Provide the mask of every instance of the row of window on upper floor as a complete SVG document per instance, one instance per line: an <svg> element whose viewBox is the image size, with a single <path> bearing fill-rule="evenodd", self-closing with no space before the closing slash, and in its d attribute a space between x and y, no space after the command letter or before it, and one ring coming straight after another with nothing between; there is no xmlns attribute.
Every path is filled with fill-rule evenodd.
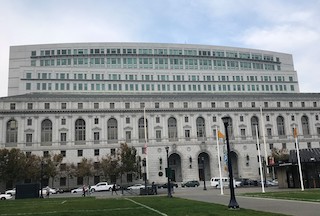
<svg viewBox="0 0 320 216"><path fill-rule="evenodd" d="M294 80L292 76L258 76L228 75L202 75L204 76L196 75L175 75L159 74L155 75L151 74L150 75L146 74L115 74L111 73L107 74L93 73L95 74L91 74L91 80L102 80L107 81L107 80L130 81L238 81L245 82L243 81L254 82L288 82L286 81L293 82ZM73 77L71 73L54 73L55 76L52 76L53 73L39 72L35 78L36 74L35 74L26 71L25 76L26 79L48 79L67 80L71 79L78 80L90 80L90 74L84 73L73 73Z"/></svg>
<svg viewBox="0 0 320 216"><path fill-rule="evenodd" d="M295 92L295 85L291 84L288 89L286 84L273 84L275 85L269 84L246 84L248 85L240 84L232 84L234 85L226 84L217 84L219 85L211 84L170 84L119 84L91 83L92 84L84 83L72 83L74 84L66 83L48 83L44 82L40 83L31 83L27 82L26 85L26 90L29 91L47 91L47 90L51 91L55 90L56 91L113 91L117 92L121 91L128 92L138 91L147 92L216 92L214 91L223 92L275 92Z"/></svg>
<svg viewBox="0 0 320 216"><path fill-rule="evenodd" d="M142 49L130 48L126 48L122 49L118 48L100 48L84 49L78 48L80 49L56 49L58 50L48 49L40 50L40 56L68 55L76 55L109 54L129 54L152 55L176 55L199 56L205 56L226 57L233 58L250 59L270 61L276 60L278 62L280 61L279 57L275 57L271 55L259 53L244 52L238 51L213 50L205 49L206 50L198 49L174 49L170 48L152 49L140 48ZM37 50L31 51L31 56L37 56Z"/></svg>
<svg viewBox="0 0 320 216"><path fill-rule="evenodd" d="M155 108L155 109L166 108L182 108L186 109L191 108L244 108L255 108L260 106L265 108L272 107L291 107L289 108L298 107L318 107L318 102L314 101L304 102L305 101L300 102L281 102L279 101L274 103L266 102L261 103L255 102L250 102L246 103L242 102L220 102L222 103L214 102L209 103L199 102L192 103L190 102L172 102L155 102L151 104L147 102L147 107L145 102L135 103L126 102L122 103L121 102L117 103L113 102L105 103L101 107L101 103L96 102L92 103L83 103L81 102L77 103L73 103L59 102L60 106L58 108L56 103L51 103L47 102L43 103L37 103L37 109L46 109L48 110L53 108L58 109L64 110L68 108L71 109L77 108L78 109L98 109L102 108L107 109L142 109L146 108L150 109ZM24 109L30 110L34 109L34 103L28 102L25 107L22 103L20 109ZM17 103L10 103L10 110L16 110L17 107ZM49 105L54 104L54 107Z"/></svg>
<svg viewBox="0 0 320 216"><path fill-rule="evenodd" d="M6 143L13 143L17 142L18 130L18 123L14 118L7 121L6 136ZM52 142L52 135L53 125L51 119L46 119L41 122L41 142ZM75 134L75 141L86 141L86 121L80 117L74 122ZM118 140L118 121L114 118L110 118L107 122L107 141ZM167 119L167 131L169 140L176 140L179 138L178 133L177 120L174 116ZM196 130L196 134L198 138L206 138L206 120L202 117L198 117L195 122ZM139 140L143 140L146 133L148 137L148 119L144 120L142 116L138 121L138 132L137 132ZM298 124L302 130L301 134L305 136L310 135L310 129L309 118L304 114ZM288 131L286 133L285 123L285 119L280 115L276 117L276 130L279 136L285 136ZM255 138L257 131L259 135L260 128L254 126L259 125L259 120L257 116L253 116L250 118L251 132L251 136ZM230 117L228 124L229 125L228 130L230 137L234 137L233 130L233 121ZM240 126L240 137L247 137L246 127ZM156 129L155 136L157 140L161 140L162 136L162 129ZM32 133L26 133L26 143L33 143ZM60 135L61 142L67 142L67 133L63 131ZM93 137L94 141L100 141L100 132L94 131ZM272 137L272 126L267 126L266 130L268 137ZM184 129L185 138L190 138L191 133L191 129ZM131 140L131 129L125 132L126 140ZM99 118L94 118L94 124L99 124ZM185 123L189 122L189 116L184 116ZM64 126L66 123L66 119L62 117L61 122ZM31 118L26 122L32 126L32 119ZM240 122L243 122L244 115L240 115ZM160 117L156 117L156 123L160 123ZM130 122L130 117L126 117L126 123ZM270 116L266 115L266 120L270 121ZM216 115L211 119L216 123ZM214 138L217 132L214 128L213 133ZM320 127L317 127L317 133L319 136ZM318 114L315 119L319 120Z"/></svg>
<svg viewBox="0 0 320 216"><path fill-rule="evenodd" d="M91 66L113 68L124 68L133 69L137 68L142 69L171 69L210 70L214 69L219 70L279 70L280 72L281 68L280 64L264 63L244 61L230 60L222 60L200 59L192 59L172 58L128 58L84 58L71 58L43 59L39 60L33 59L31 61L31 67L42 66L81 66L86 65L86 67Z"/></svg>

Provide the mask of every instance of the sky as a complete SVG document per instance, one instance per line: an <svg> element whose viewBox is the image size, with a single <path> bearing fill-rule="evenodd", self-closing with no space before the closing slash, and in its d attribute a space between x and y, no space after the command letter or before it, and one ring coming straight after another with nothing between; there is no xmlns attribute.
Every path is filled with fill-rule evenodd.
<svg viewBox="0 0 320 216"><path fill-rule="evenodd" d="M44 44L53 43L92 42L141 42L197 44L238 47L267 50L292 54L300 85L300 92L320 92L320 0L310 0L306 1L296 0L0 0L0 97L7 97L9 60L9 47L15 45Z"/></svg>

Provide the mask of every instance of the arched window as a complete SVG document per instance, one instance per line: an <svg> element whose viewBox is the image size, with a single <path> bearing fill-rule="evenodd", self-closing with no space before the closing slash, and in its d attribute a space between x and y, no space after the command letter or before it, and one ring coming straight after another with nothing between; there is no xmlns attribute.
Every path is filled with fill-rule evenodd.
<svg viewBox="0 0 320 216"><path fill-rule="evenodd" d="M17 121L13 119L7 122L7 126L6 141L8 143L17 143L17 139L18 129Z"/></svg>
<svg viewBox="0 0 320 216"><path fill-rule="evenodd" d="M51 120L47 119L46 119L42 121L41 126L41 143L51 144L52 142L52 124Z"/></svg>
<svg viewBox="0 0 320 216"><path fill-rule="evenodd" d="M77 121L76 119L75 126L75 141L78 142L84 142L86 139L86 125L84 120L82 119L78 119Z"/></svg>
<svg viewBox="0 0 320 216"><path fill-rule="evenodd" d="M204 138L206 136L205 131L205 122L204 118L200 117L198 117L196 121L197 133L197 137L200 138Z"/></svg>
<svg viewBox="0 0 320 216"><path fill-rule="evenodd" d="M259 136L259 125L258 118L255 116L254 115L251 119L251 123L252 135L253 138L256 138L256 126L257 124L258 134Z"/></svg>
<svg viewBox="0 0 320 216"><path fill-rule="evenodd" d="M177 136L177 121L174 117L170 117L168 120L168 135L169 141L176 141L178 137Z"/></svg>
<svg viewBox="0 0 320 216"><path fill-rule="evenodd" d="M302 131L303 135L310 135L309 126L308 117L306 116L302 116L301 119L302 127Z"/></svg>
<svg viewBox="0 0 320 216"><path fill-rule="evenodd" d="M143 117L139 119L138 122L138 128L139 142L144 142L145 140L145 130L144 123L144 119ZM148 137L148 121L146 118L146 123L147 139Z"/></svg>
<svg viewBox="0 0 320 216"><path fill-rule="evenodd" d="M284 119L282 116L278 116L277 119L277 125L278 135L281 136L285 136L285 132Z"/></svg>
<svg viewBox="0 0 320 216"><path fill-rule="evenodd" d="M107 123L108 133L108 142L117 142L118 138L118 133L117 120L113 118L109 119Z"/></svg>

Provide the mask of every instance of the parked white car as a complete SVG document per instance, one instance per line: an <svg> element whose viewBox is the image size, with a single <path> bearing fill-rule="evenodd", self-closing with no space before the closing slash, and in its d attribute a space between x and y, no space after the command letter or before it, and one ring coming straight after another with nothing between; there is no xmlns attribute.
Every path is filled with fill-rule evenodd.
<svg viewBox="0 0 320 216"><path fill-rule="evenodd" d="M8 194L0 194L0 200L3 200L12 199L12 195Z"/></svg>
<svg viewBox="0 0 320 216"><path fill-rule="evenodd" d="M15 196L16 192L16 188L13 188L13 189L5 191L5 194L8 194L12 196Z"/></svg>
<svg viewBox="0 0 320 216"><path fill-rule="evenodd" d="M126 189L130 190L143 189L145 188L145 185L141 184L137 184L130 186Z"/></svg>
<svg viewBox="0 0 320 216"><path fill-rule="evenodd" d="M79 187L75 189L73 189L72 188L71 193L83 193L83 186ZM86 193L88 190L88 189L86 186L85 189Z"/></svg>
<svg viewBox="0 0 320 216"><path fill-rule="evenodd" d="M99 183L90 187L90 192L101 191L111 191L113 186L113 184L109 184L106 182L99 182Z"/></svg>

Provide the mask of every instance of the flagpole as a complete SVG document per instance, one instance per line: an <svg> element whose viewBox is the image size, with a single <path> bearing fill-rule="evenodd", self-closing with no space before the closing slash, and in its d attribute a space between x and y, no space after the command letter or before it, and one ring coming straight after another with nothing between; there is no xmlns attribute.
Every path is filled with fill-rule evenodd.
<svg viewBox="0 0 320 216"><path fill-rule="evenodd" d="M297 134L297 128L294 128L294 134L296 147L297 157L299 172L300 177L301 191L304 191L304 186L302 173L301 164L299 150L299 148Z"/></svg>
<svg viewBox="0 0 320 216"><path fill-rule="evenodd" d="M261 158L260 146L259 141L258 133L258 129L257 125L255 125L256 133L257 145L258 151L259 165L260 171L261 183L262 189L262 193L265 193L263 175L262 169Z"/></svg>
<svg viewBox="0 0 320 216"><path fill-rule="evenodd" d="M147 129L146 125L147 127L146 113L146 109L144 106L144 125L145 141L145 145L144 147L145 151L146 167L146 172L145 176L146 174L145 178L148 179L147 177L148 175L148 164L147 149Z"/></svg>
<svg viewBox="0 0 320 216"><path fill-rule="evenodd" d="M266 170L269 175L269 169L267 169L268 163L269 163L268 161L267 148L265 134L265 128L263 116L262 112L262 108L260 105L261 124L262 126L262 132L264 144L264 152L265 156Z"/></svg>
<svg viewBox="0 0 320 216"><path fill-rule="evenodd" d="M220 153L219 140L219 136L217 126L216 127L216 138L217 148L218 160L218 164L219 172L220 180L221 188L220 186L221 194L222 195L224 194L223 189L222 174L221 168Z"/></svg>

